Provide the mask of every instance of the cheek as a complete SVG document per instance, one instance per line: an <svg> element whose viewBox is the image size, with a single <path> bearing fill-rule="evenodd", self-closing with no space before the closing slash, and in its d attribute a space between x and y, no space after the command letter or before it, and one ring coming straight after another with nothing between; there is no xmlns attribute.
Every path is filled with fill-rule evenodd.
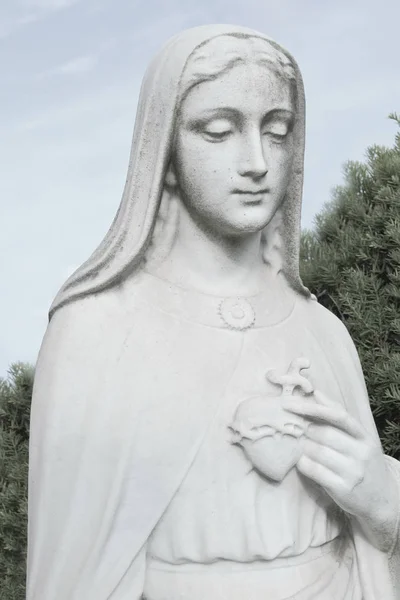
<svg viewBox="0 0 400 600"><path fill-rule="evenodd" d="M217 144L191 143L186 144L181 142L177 149L175 161L179 181L186 189L197 190L197 193L211 195L218 188L221 192L221 186L229 187L229 182L232 178L231 173L231 162L226 151L224 152L223 144Z"/></svg>
<svg viewBox="0 0 400 600"><path fill-rule="evenodd" d="M281 185L288 183L291 173L293 158L294 155L292 145L287 146L279 146L274 148L270 154L269 169L269 177Z"/></svg>

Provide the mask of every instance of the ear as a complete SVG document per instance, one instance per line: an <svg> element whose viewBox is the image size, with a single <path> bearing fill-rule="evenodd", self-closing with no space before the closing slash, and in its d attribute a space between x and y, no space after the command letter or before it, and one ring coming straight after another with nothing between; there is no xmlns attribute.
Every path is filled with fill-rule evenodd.
<svg viewBox="0 0 400 600"><path fill-rule="evenodd" d="M165 177L165 183L167 187L172 188L172 189L177 187L178 181L177 183L177 178L174 166L172 162L172 160L169 164Z"/></svg>

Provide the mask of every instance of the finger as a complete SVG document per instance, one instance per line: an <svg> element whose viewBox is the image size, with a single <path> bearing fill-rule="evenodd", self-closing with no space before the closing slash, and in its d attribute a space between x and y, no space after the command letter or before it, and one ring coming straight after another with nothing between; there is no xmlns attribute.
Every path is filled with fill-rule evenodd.
<svg viewBox="0 0 400 600"><path fill-rule="evenodd" d="M336 447L336 442L341 442L340 447L343 450L349 450L354 449L354 440L343 432L339 430L321 425L317 429L317 423L314 423L315 427L309 432L313 435L317 435L316 441L325 441L328 445L332 445L332 447ZM360 435L360 437L365 437L367 434L362 425L349 415L344 407L319 390L314 391L314 397L319 404L333 408L337 412L338 407L345 411L349 418L351 418L359 429ZM320 440L319 431L325 436L324 440ZM358 438L359 436L354 436Z"/></svg>
<svg viewBox="0 0 400 600"><path fill-rule="evenodd" d="M339 494L343 486L342 480L340 476L332 471L324 465L317 462L311 458L305 455L303 455L297 463L296 468L304 475L322 487L332 496Z"/></svg>
<svg viewBox="0 0 400 600"><path fill-rule="evenodd" d="M333 406L327 406L309 402L311 401L304 401L298 397L295 399L282 399L282 406L284 409L307 418L326 423L338 428L346 432L350 435L356 438L365 438L365 433L363 429L342 407L337 405Z"/></svg>
<svg viewBox="0 0 400 600"><path fill-rule="evenodd" d="M315 442L331 448L346 455L353 456L358 456L358 445L360 444L360 440L351 436L346 432L331 426L315 422L312 422L306 429L306 438Z"/></svg>
<svg viewBox="0 0 400 600"><path fill-rule="evenodd" d="M334 449L320 444L311 440L306 440L303 450L303 456L305 456L317 463L325 467L338 475L344 480L348 471L353 467L351 458L339 452Z"/></svg>

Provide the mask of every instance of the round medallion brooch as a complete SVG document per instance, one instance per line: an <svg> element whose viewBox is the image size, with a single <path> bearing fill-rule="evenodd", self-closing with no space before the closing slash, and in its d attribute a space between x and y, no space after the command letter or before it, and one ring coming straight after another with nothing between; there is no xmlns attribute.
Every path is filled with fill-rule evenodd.
<svg viewBox="0 0 400 600"><path fill-rule="evenodd" d="M231 329L240 330L244 330L253 326L255 321L255 312L250 302L243 298L227 298L222 300L219 306L219 313L222 319Z"/></svg>

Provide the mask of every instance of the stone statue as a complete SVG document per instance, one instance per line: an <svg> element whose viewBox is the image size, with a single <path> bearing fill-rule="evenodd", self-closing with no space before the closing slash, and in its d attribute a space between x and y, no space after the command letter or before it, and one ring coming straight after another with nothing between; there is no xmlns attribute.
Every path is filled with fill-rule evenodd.
<svg viewBox="0 0 400 600"><path fill-rule="evenodd" d="M303 84L297 64L288 52L261 34L239 26L197 26L171 39L150 65L141 89L127 180L120 208L102 244L66 282L50 308L50 320L37 363L31 419L27 600L391 600L400 597L399 563L400 463L383 454L373 419L358 355L345 326L317 302L300 280L298 269L305 116Z"/></svg>

